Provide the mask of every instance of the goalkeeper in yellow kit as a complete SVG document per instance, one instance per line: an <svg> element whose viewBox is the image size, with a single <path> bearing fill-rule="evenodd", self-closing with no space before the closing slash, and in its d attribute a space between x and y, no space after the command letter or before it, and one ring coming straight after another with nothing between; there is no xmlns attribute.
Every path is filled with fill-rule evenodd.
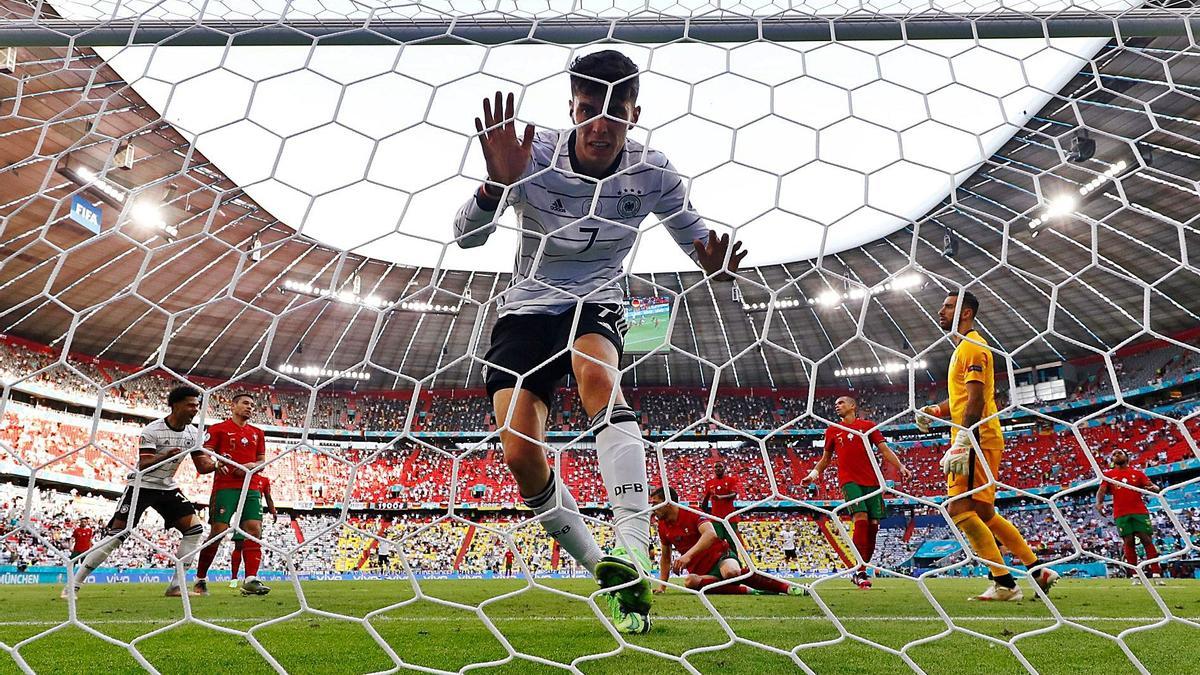
<svg viewBox="0 0 1200 675"><path fill-rule="evenodd" d="M951 291L938 312L942 330L949 331L956 346L950 362L947 381L948 400L922 408L917 415L917 426L927 432L931 417L951 418L953 442L940 463L947 476L947 511L977 555L989 565L992 584L986 591L972 599L987 601L1019 601L1024 594L1004 564L997 540L1029 569L1031 577L1046 593L1058 578L1058 574L1042 564L1014 525L994 510L996 484L1004 448L1004 440L995 402L994 363L992 353L982 335L973 327L980 303L972 293Z"/></svg>

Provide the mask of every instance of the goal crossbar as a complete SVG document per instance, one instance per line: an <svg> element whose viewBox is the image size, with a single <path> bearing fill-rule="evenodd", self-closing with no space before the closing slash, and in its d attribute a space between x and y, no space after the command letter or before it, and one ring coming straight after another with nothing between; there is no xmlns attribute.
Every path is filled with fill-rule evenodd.
<svg viewBox="0 0 1200 675"><path fill-rule="evenodd" d="M0 24L0 45L22 47L106 47L159 44L186 46L256 45L265 46L311 45L315 40L327 45L448 44L580 44L609 40L658 44L681 40L730 43L763 40L779 42L873 40L1194 36L1200 32L1200 13L1193 9L1185 13L1169 13L1164 10L1139 10L1111 16L1089 13L885 16L878 14L845 15L836 17L796 16L758 18L734 15L681 18L666 17L617 19L563 17L540 20L509 18L322 20L184 22L180 21L124 21L84 22L53 19Z"/></svg>

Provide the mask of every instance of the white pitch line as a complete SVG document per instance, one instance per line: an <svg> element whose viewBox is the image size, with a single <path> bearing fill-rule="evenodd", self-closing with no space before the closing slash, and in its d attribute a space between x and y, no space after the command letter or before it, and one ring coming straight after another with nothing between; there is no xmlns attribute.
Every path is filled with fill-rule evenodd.
<svg viewBox="0 0 1200 675"><path fill-rule="evenodd" d="M397 617L382 615L370 619L373 622L432 623L446 623L479 620L476 616ZM910 622L943 623L938 617L902 616L838 616L842 622L864 621L869 622ZM1006 621L1054 623L1053 617L1007 616L971 616L967 617L951 617L952 622L1002 622ZM569 621L596 622L596 617L574 616L567 617L547 616L512 616L508 617L488 617L494 622L554 622ZM790 616L768 615L756 616L731 615L723 617L728 621L785 621L829 622L825 616ZM168 625L179 620L99 619L79 621L88 625ZM1165 617L1123 617L1078 616L1063 618L1077 622L1160 622ZM251 617L239 618L229 617L207 618L197 617L197 620L218 624L256 623L274 620L280 617ZM693 622L716 621L715 617L690 615L670 616L653 615L654 622ZM15 621L0 621L0 627L19 626L56 626L64 621L40 620L19 620ZM301 619L339 621L305 613L291 620ZM1198 620L1191 617L1182 617L1191 620Z"/></svg>

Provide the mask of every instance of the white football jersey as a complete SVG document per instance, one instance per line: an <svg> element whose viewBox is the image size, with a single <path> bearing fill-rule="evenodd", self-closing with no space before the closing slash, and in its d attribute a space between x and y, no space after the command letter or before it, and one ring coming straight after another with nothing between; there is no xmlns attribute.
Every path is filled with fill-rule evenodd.
<svg viewBox="0 0 1200 675"><path fill-rule="evenodd" d="M796 546L796 533L789 529L785 529L780 532L780 536L782 541L782 548L785 550L794 550Z"/></svg>
<svg viewBox="0 0 1200 675"><path fill-rule="evenodd" d="M461 247L481 246L495 229L494 219L509 205L514 209L522 234L511 282L498 300L498 314L556 314L573 308L580 297L589 302L623 304L625 295L617 282L623 274L624 262L635 243L639 226L653 212L688 256L695 260L693 240L707 240L708 225L695 213L687 199L687 184L662 153L628 139L609 177L598 182L574 171L574 132L548 131L537 132L533 142L531 162L520 182L509 189L506 201L494 212L481 209L473 196L459 211L453 225Z"/></svg>
<svg viewBox="0 0 1200 675"><path fill-rule="evenodd" d="M177 485L175 475L180 464L189 456L191 451L202 447L202 433L196 425L189 424L182 430L172 429L163 418L149 423L142 431L139 444L139 452L163 453L176 448L182 448L186 451L179 454L169 460L143 472L140 484L142 488L162 490L175 489ZM132 485L137 472L131 472L127 478Z"/></svg>

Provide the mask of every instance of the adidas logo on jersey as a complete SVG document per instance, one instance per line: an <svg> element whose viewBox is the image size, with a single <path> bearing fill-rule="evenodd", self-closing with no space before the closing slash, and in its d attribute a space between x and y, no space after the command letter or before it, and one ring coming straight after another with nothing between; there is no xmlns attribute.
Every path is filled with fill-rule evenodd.
<svg viewBox="0 0 1200 675"><path fill-rule="evenodd" d="M566 210L561 200L557 198L551 203L550 208L551 210L558 213L566 213Z"/></svg>

